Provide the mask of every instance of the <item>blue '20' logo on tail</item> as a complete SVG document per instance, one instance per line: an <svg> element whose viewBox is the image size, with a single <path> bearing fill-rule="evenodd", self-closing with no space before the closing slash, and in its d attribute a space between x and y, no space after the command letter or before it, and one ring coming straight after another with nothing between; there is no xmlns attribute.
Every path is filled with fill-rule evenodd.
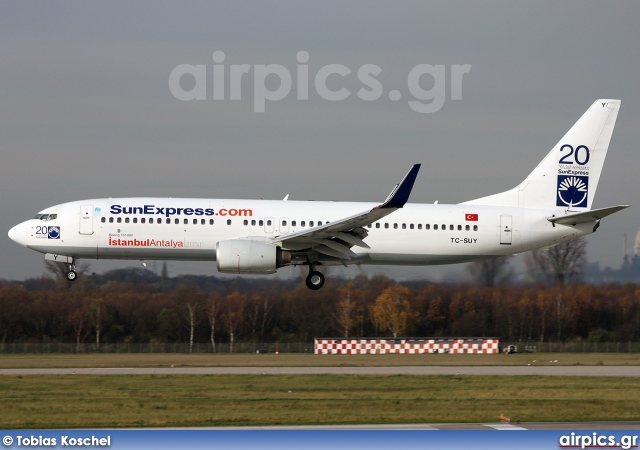
<svg viewBox="0 0 640 450"><path fill-rule="evenodd" d="M587 207L588 193L588 176L562 175L558 175L557 198L557 206L582 207Z"/></svg>

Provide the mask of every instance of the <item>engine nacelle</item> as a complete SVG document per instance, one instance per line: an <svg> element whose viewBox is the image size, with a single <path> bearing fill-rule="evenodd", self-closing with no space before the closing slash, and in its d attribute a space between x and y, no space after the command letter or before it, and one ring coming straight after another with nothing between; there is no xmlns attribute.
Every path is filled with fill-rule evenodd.
<svg viewBox="0 0 640 450"><path fill-rule="evenodd" d="M246 274L268 274L275 273L279 267L285 266L291 264L291 254L287 251L283 251L280 247L273 244L249 239L233 239L218 242L216 246L216 261L218 271L223 273Z"/></svg>

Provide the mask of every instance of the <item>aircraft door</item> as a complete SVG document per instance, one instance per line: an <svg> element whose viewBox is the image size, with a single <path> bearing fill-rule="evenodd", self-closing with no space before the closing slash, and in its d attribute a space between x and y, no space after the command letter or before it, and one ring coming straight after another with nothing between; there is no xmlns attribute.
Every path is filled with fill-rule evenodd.
<svg viewBox="0 0 640 450"><path fill-rule="evenodd" d="M79 233L83 235L93 235L93 205L82 205L80 210L80 214Z"/></svg>
<svg viewBox="0 0 640 450"><path fill-rule="evenodd" d="M512 215L500 215L500 245L512 245Z"/></svg>
<svg viewBox="0 0 640 450"><path fill-rule="evenodd" d="M270 234L274 232L274 219L271 217L267 217L266 219L265 217L264 228L265 233L269 233Z"/></svg>

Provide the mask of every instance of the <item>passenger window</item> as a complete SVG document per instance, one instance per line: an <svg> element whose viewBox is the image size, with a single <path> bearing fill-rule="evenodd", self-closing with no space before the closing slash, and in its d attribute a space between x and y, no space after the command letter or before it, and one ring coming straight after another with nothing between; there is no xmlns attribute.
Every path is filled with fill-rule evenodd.
<svg viewBox="0 0 640 450"><path fill-rule="evenodd" d="M138 221L138 219L134 217L133 219L133 223L136 224Z"/></svg>
<svg viewBox="0 0 640 450"><path fill-rule="evenodd" d="M410 229L414 229L414 224L410 224Z"/></svg>
<svg viewBox="0 0 640 450"><path fill-rule="evenodd" d="M406 224L403 223L402 225L402 229L406 229Z"/></svg>
<svg viewBox="0 0 640 450"><path fill-rule="evenodd" d="M271 220L267 220L267 226L271 226L272 225L272 221ZM230 220L228 220L227 223L230 224Z"/></svg>
<svg viewBox="0 0 640 450"><path fill-rule="evenodd" d="M198 221L197 219L193 219L193 224L196 225L197 225Z"/></svg>
<svg viewBox="0 0 640 450"><path fill-rule="evenodd" d="M109 219L109 223L113 223L114 222L113 217L110 217Z"/></svg>
<svg viewBox="0 0 640 450"><path fill-rule="evenodd" d="M294 219L292 222L292 226L295 227L297 223Z"/></svg>
<svg viewBox="0 0 640 450"><path fill-rule="evenodd" d="M141 218L140 221L143 225L144 224L146 220L145 218Z"/></svg>
<svg viewBox="0 0 640 450"><path fill-rule="evenodd" d="M120 217L117 218L117 223L121 223L122 222L122 218Z"/></svg>
<svg viewBox="0 0 640 450"><path fill-rule="evenodd" d="M309 221L309 226L312 227L314 226L314 221Z"/></svg>
<svg viewBox="0 0 640 450"><path fill-rule="evenodd" d="M466 225L465 228L466 231L470 231L470 226L468 225Z"/></svg>
<svg viewBox="0 0 640 450"><path fill-rule="evenodd" d="M301 227L305 227L306 225L306 221L301 221Z"/></svg>
<svg viewBox="0 0 640 450"><path fill-rule="evenodd" d="M462 225L458 225L458 230L461 231L462 229Z"/></svg>
<svg viewBox="0 0 640 450"><path fill-rule="evenodd" d="M179 224L179 220L177 217L175 220L175 224Z"/></svg>
<svg viewBox="0 0 640 450"><path fill-rule="evenodd" d="M450 225L449 228L450 230L454 230L454 225Z"/></svg>
<svg viewBox="0 0 640 450"><path fill-rule="evenodd" d="M125 217L125 223L129 223L130 221L131 220L127 217L126 219Z"/></svg>
<svg viewBox="0 0 640 450"><path fill-rule="evenodd" d="M418 224L418 226L417 226L420 231L422 228L422 224Z"/></svg>
<svg viewBox="0 0 640 450"><path fill-rule="evenodd" d="M282 225L283 227L287 225L287 221L286 220L282 220Z"/></svg>
<svg viewBox="0 0 640 450"><path fill-rule="evenodd" d="M394 223L393 228L396 229L398 228L398 224L396 223Z"/></svg>
<svg viewBox="0 0 640 450"><path fill-rule="evenodd" d="M318 221L318 226L321 226L322 224L322 222L320 221Z"/></svg>
<svg viewBox="0 0 640 450"><path fill-rule="evenodd" d="M171 223L171 219L169 218L166 219L166 224L170 224Z"/></svg>
<svg viewBox="0 0 640 450"><path fill-rule="evenodd" d="M379 229L380 227L380 223L376 223L375 226L375 228Z"/></svg>
<svg viewBox="0 0 640 450"><path fill-rule="evenodd" d="M387 223L385 223L384 226L385 229L388 229L389 228L389 224Z"/></svg>
<svg viewBox="0 0 640 450"><path fill-rule="evenodd" d="M430 230L430 224L426 224L425 226L425 230Z"/></svg>
<svg viewBox="0 0 640 450"><path fill-rule="evenodd" d="M102 217L101 220L102 223L105 223L106 222L106 218L104 217Z"/></svg>
<svg viewBox="0 0 640 450"><path fill-rule="evenodd" d="M185 218L183 221L183 222L186 226L188 223L188 219Z"/></svg>
<svg viewBox="0 0 640 450"><path fill-rule="evenodd" d="M214 219L210 219L209 222L210 225L213 225L214 223Z"/></svg>
<svg viewBox="0 0 640 450"><path fill-rule="evenodd" d="M245 226L248 226L248 222L249 224L248 220L244 220L243 223Z"/></svg>
<svg viewBox="0 0 640 450"><path fill-rule="evenodd" d="M201 219L201 225L205 225L206 224L206 220L205 219Z"/></svg>
<svg viewBox="0 0 640 450"><path fill-rule="evenodd" d="M154 223L154 222L153 218L149 218L149 222L147 223L152 224Z"/></svg>
<svg viewBox="0 0 640 450"><path fill-rule="evenodd" d="M444 223L441 228L441 229L446 231L446 226Z"/></svg>
<svg viewBox="0 0 640 450"><path fill-rule="evenodd" d="M227 225L231 225L232 224L232 220L230 219L227 220Z"/></svg>
<svg viewBox="0 0 640 450"><path fill-rule="evenodd" d="M434 228L432 229L437 230L438 230L438 225L436 224L434 224Z"/></svg>
<svg viewBox="0 0 640 450"><path fill-rule="evenodd" d="M474 231L478 231L478 226L476 225L474 225L473 228Z"/></svg>
<svg viewBox="0 0 640 450"><path fill-rule="evenodd" d="M259 226L263 226L264 223L263 220L259 220Z"/></svg>

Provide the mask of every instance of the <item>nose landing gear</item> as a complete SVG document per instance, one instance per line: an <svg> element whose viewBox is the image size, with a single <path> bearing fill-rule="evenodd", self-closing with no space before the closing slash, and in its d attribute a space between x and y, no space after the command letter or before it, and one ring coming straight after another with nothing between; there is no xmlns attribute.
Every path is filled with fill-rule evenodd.
<svg viewBox="0 0 640 450"><path fill-rule="evenodd" d="M69 264L68 267L69 269L66 275L67 280L71 281L75 281L77 278L77 273L75 270L75 264Z"/></svg>

